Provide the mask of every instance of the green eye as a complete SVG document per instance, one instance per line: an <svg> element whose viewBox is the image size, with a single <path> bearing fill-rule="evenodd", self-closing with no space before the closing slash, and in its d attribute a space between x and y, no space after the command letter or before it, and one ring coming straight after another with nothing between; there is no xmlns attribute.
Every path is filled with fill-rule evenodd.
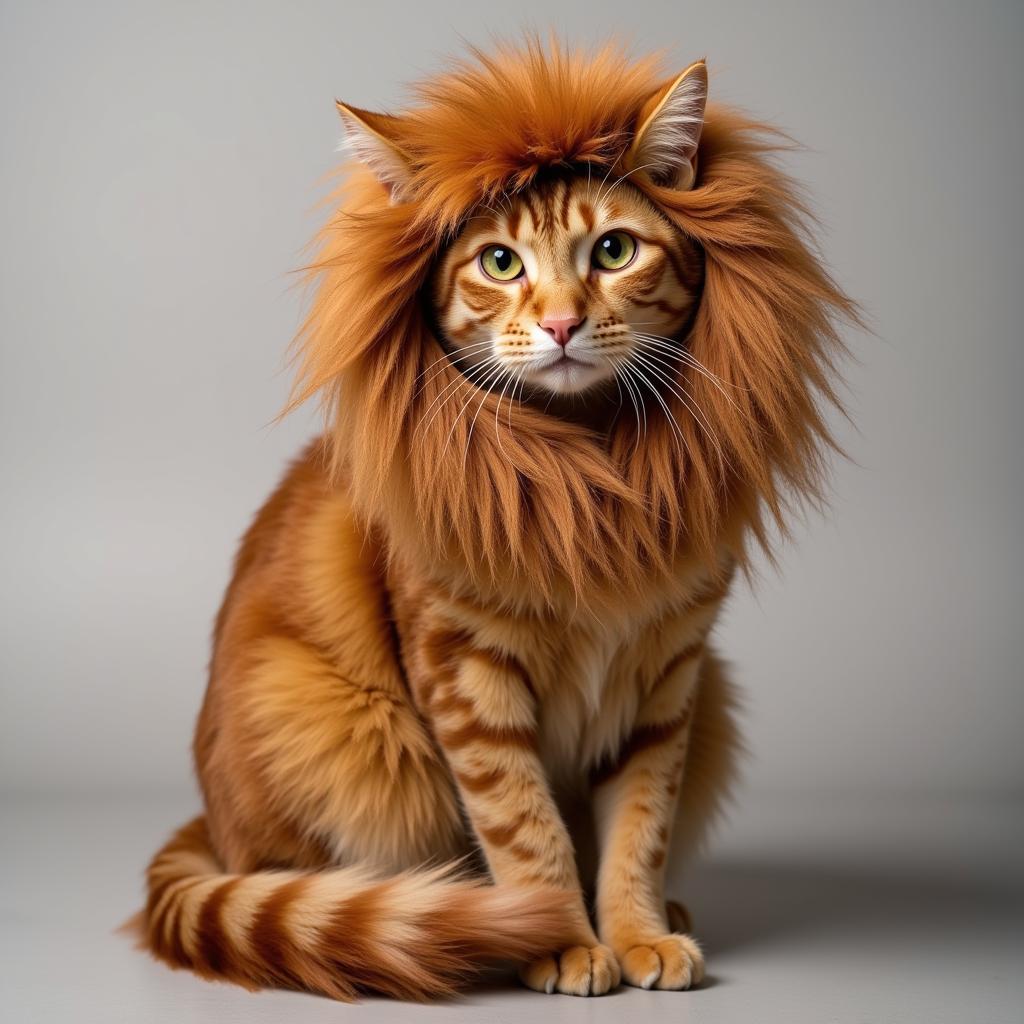
<svg viewBox="0 0 1024 1024"><path fill-rule="evenodd" d="M634 256L637 246L636 240L630 235L623 231L614 231L606 234L599 239L594 248L592 255L592 262L595 267L606 270L620 270L630 263Z"/></svg>
<svg viewBox="0 0 1024 1024"><path fill-rule="evenodd" d="M480 264L485 274L497 281L508 282L520 277L523 272L523 262L517 253L507 247L499 245L491 245L484 249L480 256Z"/></svg>

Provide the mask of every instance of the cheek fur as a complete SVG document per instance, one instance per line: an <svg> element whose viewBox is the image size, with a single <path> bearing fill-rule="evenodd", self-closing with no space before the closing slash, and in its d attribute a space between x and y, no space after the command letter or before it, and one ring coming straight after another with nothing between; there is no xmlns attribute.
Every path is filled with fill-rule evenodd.
<svg viewBox="0 0 1024 1024"><path fill-rule="evenodd" d="M663 283L667 262L663 253L656 251L649 256L642 256L635 268L631 268L618 275L606 275L612 285L611 290L619 301L626 301L633 298L647 295L659 288Z"/></svg>
<svg viewBox="0 0 1024 1024"><path fill-rule="evenodd" d="M463 265L452 275L445 305L440 305L440 297L435 297L435 313L437 321L443 328L446 341L451 348L459 350L475 348L477 358L490 356L490 351L482 351L479 347L497 338L512 321L521 295L519 286L491 283L483 279L464 259ZM467 366L472 365L477 359L467 361Z"/></svg>
<svg viewBox="0 0 1024 1024"><path fill-rule="evenodd" d="M478 317L496 318L511 308L511 292L518 290L518 285L492 285L465 275L458 280L457 295L462 304L473 314Z"/></svg>

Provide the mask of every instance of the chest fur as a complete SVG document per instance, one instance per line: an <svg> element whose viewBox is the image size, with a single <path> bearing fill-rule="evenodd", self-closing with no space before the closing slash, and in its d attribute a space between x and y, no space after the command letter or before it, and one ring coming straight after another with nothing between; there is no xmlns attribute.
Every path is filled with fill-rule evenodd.
<svg viewBox="0 0 1024 1024"><path fill-rule="evenodd" d="M539 748L551 780L571 786L584 780L592 768L606 758L613 758L632 730L642 704L674 656L705 634L711 621L700 609L667 607L643 616L614 618L586 625L563 626L544 643L521 649L519 654L534 680L538 701Z"/></svg>
<svg viewBox="0 0 1024 1024"><path fill-rule="evenodd" d="M503 684L504 668L489 677L487 702L500 709L507 701L494 686L521 687L524 680L535 701L536 740L549 780L561 788L574 789L600 762L614 758L632 731L643 704L677 654L704 638L712 622L725 583L713 582L707 574L693 573L674 592L653 597L641 607L617 608L563 615L519 612L455 597L438 587L402 591L393 602L416 698L425 707L433 701L439 679L444 686L458 675L458 653L470 649L487 652L484 660L492 666L514 667ZM474 701L472 675L455 684L466 700Z"/></svg>

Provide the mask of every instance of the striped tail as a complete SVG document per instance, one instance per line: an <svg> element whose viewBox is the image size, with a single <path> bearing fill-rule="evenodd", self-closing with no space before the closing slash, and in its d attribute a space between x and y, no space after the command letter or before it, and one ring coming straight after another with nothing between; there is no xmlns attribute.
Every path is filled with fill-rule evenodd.
<svg viewBox="0 0 1024 1024"><path fill-rule="evenodd" d="M148 899L143 918L144 946L173 967L187 967L205 977L230 980L247 987L285 987L316 991L340 1000L353 1000L359 991L376 992L404 999L421 1000L446 996L486 963L507 960L526 962L571 943L572 904L567 894L510 889L454 877L448 868L412 872L381 879L358 867L315 872L272 871L249 874L224 874L212 850L203 816L180 829L152 860L147 873Z"/></svg>

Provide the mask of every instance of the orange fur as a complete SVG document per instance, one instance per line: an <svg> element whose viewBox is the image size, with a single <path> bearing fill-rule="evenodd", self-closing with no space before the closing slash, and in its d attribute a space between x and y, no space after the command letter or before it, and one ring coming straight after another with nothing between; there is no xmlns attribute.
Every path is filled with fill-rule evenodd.
<svg viewBox="0 0 1024 1024"><path fill-rule="evenodd" d="M684 76L666 80L651 61L630 64L614 47L589 55L532 43L466 62L418 88L419 104L396 118L341 108L371 133L361 141L379 176L357 169L320 241L314 305L298 340L297 402L319 393L328 412L328 432L298 460L246 534L218 620L209 685L194 744L207 815L174 837L152 862L144 928L150 950L172 964L247 984L302 986L347 999L364 989L417 998L442 994L478 963L496 958L520 961L525 983L538 990L601 995L619 982L681 990L700 980L704 958L661 892L673 828L692 845L720 804L733 774L736 746L731 686L709 647L710 632L750 535L765 543L766 515L784 527L787 495L816 497L829 436L818 403L836 401L829 376L839 347L834 321L856 313L822 268L804 236L806 218L791 186L769 160L771 132L726 110L711 110L685 181L698 172L688 192L659 185L629 163L637 131ZM509 403L481 388L476 420L428 415L446 388L464 383L425 311L432 278L473 218L527 199L544 207L570 195L546 183L596 178L628 187L632 202L678 231L679 251L703 260L703 287L683 343L709 373L678 363L675 379L707 417L707 432L670 387L639 423L583 401L582 412L562 415L533 400ZM471 881L423 867L462 858ZM592 810L596 846L576 823L573 811ZM583 896L593 886L595 915Z"/></svg>
<svg viewBox="0 0 1024 1024"><path fill-rule="evenodd" d="M834 318L856 316L853 306L829 278L805 238L806 215L793 187L767 158L779 138L770 129L723 109L709 109L701 142L697 188L684 192L664 189L635 174L631 182L705 252L706 284L688 347L727 387L725 395L707 376L685 373L686 386L713 426L722 454L672 395L667 398L686 434L682 454L666 421L656 416L641 444L628 417L618 420L609 438L522 405L512 411L512 431L496 437L493 396L486 398L465 460L442 457L446 448L465 451L468 424L424 423L421 414L457 371L453 366L420 389L419 376L444 353L421 316L419 294L440 247L481 204L528 185L547 168L574 167L619 177L639 106L661 83L651 62L627 66L615 48L592 57L530 46L524 53L502 51L421 87L423 105L394 120L389 129L414 161L408 201L394 206L369 174L356 174L338 214L322 232L320 256L311 269L318 293L300 338L297 403L320 393L333 421L331 458L362 514L382 524L392 544L411 551L444 552L476 586L551 594L566 586L582 601L601 588L643 590L653 576L672 576L677 556L691 550L710 558L722 534L749 531L765 543L764 510L785 530L786 492L817 497L821 478L821 448L832 443L818 403L837 400L829 378L840 346Z"/></svg>

